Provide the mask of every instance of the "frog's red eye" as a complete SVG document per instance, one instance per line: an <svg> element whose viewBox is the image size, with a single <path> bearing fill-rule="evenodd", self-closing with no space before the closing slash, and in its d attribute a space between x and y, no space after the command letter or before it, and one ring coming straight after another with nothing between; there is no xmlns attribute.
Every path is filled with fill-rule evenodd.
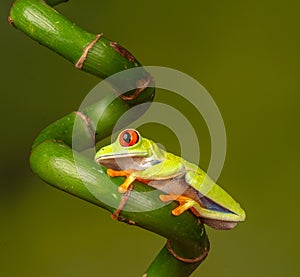
<svg viewBox="0 0 300 277"><path fill-rule="evenodd" d="M119 137L119 141L121 146L126 147L132 146L136 144L139 140L139 136L138 132L132 129L127 129L123 131L122 131Z"/></svg>

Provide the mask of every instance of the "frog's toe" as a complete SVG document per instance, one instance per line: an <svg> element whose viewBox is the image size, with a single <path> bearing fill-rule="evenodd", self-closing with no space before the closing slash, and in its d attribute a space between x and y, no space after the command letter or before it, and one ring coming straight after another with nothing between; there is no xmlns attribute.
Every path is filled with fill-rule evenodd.
<svg viewBox="0 0 300 277"><path fill-rule="evenodd" d="M128 176L128 172L121 170L119 170L107 169L107 173L110 177L125 176L127 177Z"/></svg>
<svg viewBox="0 0 300 277"><path fill-rule="evenodd" d="M166 195L161 195L159 196L161 201L164 202L174 201L175 200L179 202L179 206L172 210L172 214L175 216L179 216L180 215L184 212L189 209L191 209L194 214L197 214L193 211L196 210L193 208L197 202L190 198L185 196L173 194L170 194Z"/></svg>
<svg viewBox="0 0 300 277"><path fill-rule="evenodd" d="M180 196L172 194L164 195L163 194L159 196L160 200L163 202L167 202L175 200Z"/></svg>
<svg viewBox="0 0 300 277"><path fill-rule="evenodd" d="M135 181L136 177L135 177L131 175L127 176L127 177L123 184L118 187L118 192L123 194L124 193L127 191L129 186Z"/></svg>
<svg viewBox="0 0 300 277"><path fill-rule="evenodd" d="M193 207L195 203L195 201L191 199L189 199L185 197L182 198L184 199L179 199L182 197L180 197L176 200L180 202L179 206L172 210L172 214L175 216L179 216L180 215L187 210Z"/></svg>
<svg viewBox="0 0 300 277"><path fill-rule="evenodd" d="M126 186L122 184L122 186L121 184L118 188L118 192L122 194L126 192L128 190L128 186Z"/></svg>

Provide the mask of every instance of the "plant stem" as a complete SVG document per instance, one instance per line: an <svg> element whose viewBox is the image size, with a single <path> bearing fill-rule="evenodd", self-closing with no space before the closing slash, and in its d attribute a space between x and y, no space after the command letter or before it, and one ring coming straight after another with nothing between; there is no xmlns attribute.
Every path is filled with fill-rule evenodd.
<svg viewBox="0 0 300 277"><path fill-rule="evenodd" d="M79 69L83 70L101 78L105 78L121 71L131 68L140 66L140 64L131 53L117 43L109 40L101 34L95 42L98 34L92 34L84 30L57 12L43 1L39 0L20 0L15 2L10 12L9 20L12 25L21 30L27 35L41 44L51 49L71 62ZM145 83L149 78L149 74L145 71L141 69L138 75L130 80L127 79L123 81L130 86L131 84L135 85L145 79ZM153 88L145 88L142 94L138 95L132 102L136 103L145 101L149 95L153 94ZM119 92L122 82L118 82L111 85ZM90 46L94 43L88 52L86 57L83 59L86 48ZM132 92L127 92L125 96L132 94ZM77 64L81 59L81 65Z"/></svg>
<svg viewBox="0 0 300 277"><path fill-rule="evenodd" d="M122 182L122 178L109 179L103 168L92 160L85 157L77 151L92 147L100 140L110 135L114 126L122 114L135 105L152 101L154 96L154 85L151 78L132 54L118 44L109 40L102 35L88 33L50 7L65 1L61 0L50 0L46 2L39 0L19 0L14 3L10 13L9 22L35 40L72 62L77 68L103 78L130 68L141 67L137 74L119 81L111 79L110 83L115 91L124 91L124 86L131 88L139 84L145 84L141 89L129 90L115 98L107 97L100 100L82 111L71 113L53 123L43 130L33 143L30 159L31 168L41 179L55 187L101 207L113 213L122 199L122 195L118 193L117 188ZM171 276L186 277L201 263L202 259L188 262L198 257L205 257L209 248L209 244L204 227L196 217L190 212L186 212L179 217L172 216L171 212L177 204L173 203L158 209L150 209L161 204L159 197L160 192L155 191L155 196L144 193L153 190L143 184L136 182L126 204L126 210L121 210L118 220L141 227L156 233L168 239L167 243L146 272L147 277ZM74 134L74 122L79 123ZM141 208L147 210L143 212L135 212ZM104 115L98 121L99 113ZM74 137L78 138L74 146Z"/></svg>

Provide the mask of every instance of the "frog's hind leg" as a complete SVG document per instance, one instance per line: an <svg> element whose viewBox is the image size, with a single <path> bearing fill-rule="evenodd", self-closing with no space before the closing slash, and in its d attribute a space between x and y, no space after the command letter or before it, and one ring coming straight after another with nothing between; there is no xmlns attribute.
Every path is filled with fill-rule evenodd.
<svg viewBox="0 0 300 277"><path fill-rule="evenodd" d="M164 202L172 201L175 200L179 202L179 206L172 210L172 214L176 216L178 216L182 214L184 212L189 209L198 217L199 217L199 214L195 208L194 207L199 204L198 203L192 199L186 196L180 195L171 194L167 195L160 195L160 200Z"/></svg>

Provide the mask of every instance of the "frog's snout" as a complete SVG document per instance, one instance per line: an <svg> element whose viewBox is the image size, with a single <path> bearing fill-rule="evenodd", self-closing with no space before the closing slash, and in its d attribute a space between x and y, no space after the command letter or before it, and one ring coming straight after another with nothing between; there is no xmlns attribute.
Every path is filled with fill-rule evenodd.
<svg viewBox="0 0 300 277"><path fill-rule="evenodd" d="M105 147L101 148L96 154L94 159L96 160L94 161L98 161L101 157L104 152L105 152Z"/></svg>
<svg viewBox="0 0 300 277"><path fill-rule="evenodd" d="M104 153L106 149L106 147L102 147L98 152L100 155L100 153Z"/></svg>

